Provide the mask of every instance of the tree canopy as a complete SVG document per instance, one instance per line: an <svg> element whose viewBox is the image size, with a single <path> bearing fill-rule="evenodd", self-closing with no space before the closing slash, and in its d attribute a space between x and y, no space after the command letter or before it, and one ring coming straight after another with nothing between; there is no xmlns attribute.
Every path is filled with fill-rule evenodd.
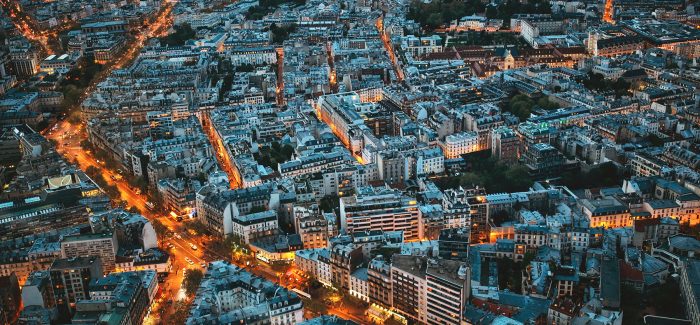
<svg viewBox="0 0 700 325"><path fill-rule="evenodd" d="M203 274L202 270L198 269L187 269L184 276L183 281L183 286L187 295L194 295L199 287L200 284L203 278Z"/></svg>
<svg viewBox="0 0 700 325"><path fill-rule="evenodd" d="M541 97L536 101L526 95L522 94L519 94L512 97L505 106L504 111L510 112L514 115L518 117L521 121L525 121L529 118L531 114L533 109L537 108L541 108L547 110L551 110L559 108L558 104L549 100L547 97Z"/></svg>
<svg viewBox="0 0 700 325"><path fill-rule="evenodd" d="M612 91L616 97L619 97L630 94L630 90L631 84L623 79L619 78L615 81L605 79L603 75L596 73L588 73L588 78L583 81L583 85L590 90L598 91L601 92Z"/></svg>
<svg viewBox="0 0 700 325"><path fill-rule="evenodd" d="M159 38L161 45L166 46L180 46L185 44L189 40L195 37L196 33L189 24L185 23L183 24L174 26L175 32L163 37Z"/></svg>
<svg viewBox="0 0 700 325"><path fill-rule="evenodd" d="M468 167L468 171L458 176L451 176L435 180L437 185L443 189L450 188L455 188L459 186L468 187L476 186L476 185L485 187L490 193L509 192L525 191L532 185L533 181L525 167L518 165L507 165L489 156L490 152L485 152L472 155L466 157Z"/></svg>

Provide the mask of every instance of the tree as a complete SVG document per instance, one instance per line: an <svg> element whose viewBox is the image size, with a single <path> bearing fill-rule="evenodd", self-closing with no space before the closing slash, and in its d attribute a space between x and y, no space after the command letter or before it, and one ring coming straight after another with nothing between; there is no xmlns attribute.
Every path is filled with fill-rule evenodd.
<svg viewBox="0 0 700 325"><path fill-rule="evenodd" d="M541 97L537 102L537 106L547 110L551 110L558 109L560 105L555 102L550 101L549 98L545 97Z"/></svg>
<svg viewBox="0 0 700 325"><path fill-rule="evenodd" d="M186 269L183 280L183 286L187 295L194 295L199 287L200 284L203 278L203 274L202 270L198 269Z"/></svg>
<svg viewBox="0 0 700 325"><path fill-rule="evenodd" d="M92 143L88 140L81 140L80 143L80 147L85 150L93 150L93 148Z"/></svg>
<svg viewBox="0 0 700 325"><path fill-rule="evenodd" d="M162 243L163 239L164 239L166 234L169 230L168 229L161 221L157 219L153 219L151 222L152 225L160 242Z"/></svg>
<svg viewBox="0 0 700 325"><path fill-rule="evenodd" d="M193 230L198 234L202 234L209 235L210 233L209 229L204 223L199 220L196 220L189 222L188 227L189 228Z"/></svg>
<svg viewBox="0 0 700 325"><path fill-rule="evenodd" d="M505 111L510 112L516 116L522 121L526 120L530 117L532 109L534 105L534 101L526 95L522 94L518 94L511 98L506 106Z"/></svg>
<svg viewBox="0 0 700 325"><path fill-rule="evenodd" d="M166 46L181 46L185 44L189 40L195 37L196 33L191 27L188 23L185 23L181 25L176 25L174 28L175 32L163 37L159 38L161 45Z"/></svg>
<svg viewBox="0 0 700 325"><path fill-rule="evenodd" d="M174 310L173 314L169 317L169 323L176 324L185 324L186 321L189 315L189 310L188 305L182 302L179 301L175 303Z"/></svg>
<svg viewBox="0 0 700 325"><path fill-rule="evenodd" d="M498 8L497 6L493 4L490 4L486 6L485 16L490 19L493 19L497 17L498 13Z"/></svg>
<svg viewBox="0 0 700 325"><path fill-rule="evenodd" d="M277 26L274 22L270 27L270 31L272 35L272 42L276 44L281 44L288 39L290 34L296 30L296 24L292 24L284 26Z"/></svg>
<svg viewBox="0 0 700 325"><path fill-rule="evenodd" d="M319 205L320 209L325 212L332 212L337 208L339 207L339 197L335 196L326 196L322 198L321 199Z"/></svg>

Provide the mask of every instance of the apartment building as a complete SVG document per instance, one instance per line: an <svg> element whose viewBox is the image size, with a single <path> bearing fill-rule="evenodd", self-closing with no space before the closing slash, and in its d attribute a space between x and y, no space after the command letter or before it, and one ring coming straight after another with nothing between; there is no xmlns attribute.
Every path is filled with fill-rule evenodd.
<svg viewBox="0 0 700 325"><path fill-rule="evenodd" d="M89 257L79 257L56 259L49 270L55 302L60 312L65 315L70 315L75 308L75 304L80 300L89 299L89 285L91 281L103 277L102 263L99 256L91 256Z"/></svg>
<svg viewBox="0 0 700 325"><path fill-rule="evenodd" d="M429 259L427 263L426 276L426 302L427 306L426 315L427 324L434 325L452 324L457 325L461 324L464 320L463 306L467 304L470 294L470 270L463 261L436 259Z"/></svg>
<svg viewBox="0 0 700 325"><path fill-rule="evenodd" d="M440 146L443 150L446 159L453 159L458 158L462 155L478 151L480 150L479 143L479 137L477 132L463 132L446 136L444 140L440 142Z"/></svg>
<svg viewBox="0 0 700 325"><path fill-rule="evenodd" d="M296 232L301 238L304 248L309 249L327 247L329 235L328 228L328 220L322 215L316 211L311 211L303 207L294 207L294 221Z"/></svg>
<svg viewBox="0 0 700 325"><path fill-rule="evenodd" d="M393 307L396 312L413 321L425 324L427 323L427 300L425 294L427 286L426 278L427 258L407 255L393 255L391 263L392 295Z"/></svg>
<svg viewBox="0 0 700 325"><path fill-rule="evenodd" d="M582 212L590 222L590 227L594 228L598 227L611 228L628 227L632 225L632 220L629 208L612 197L606 197L596 200L582 199L579 203Z"/></svg>
<svg viewBox="0 0 700 325"><path fill-rule="evenodd" d="M422 238L419 225L419 213L416 200L406 196L398 190L386 188L362 187L357 189L357 194L340 199L340 211L341 229L346 233L351 233L357 231L381 230L386 231L403 231L405 240L413 240Z"/></svg>
<svg viewBox="0 0 700 325"><path fill-rule="evenodd" d="M102 233L80 234L76 235L64 236L61 241L61 254L62 258L88 257L93 256L100 257L100 261L104 272L109 273L115 271L115 257L118 250L118 245L116 237L116 233L107 232Z"/></svg>
<svg viewBox="0 0 700 325"><path fill-rule="evenodd" d="M274 234L278 228L278 221L277 212L274 210L270 210L239 216L232 218L232 234L239 237L244 243L249 243L254 239Z"/></svg>

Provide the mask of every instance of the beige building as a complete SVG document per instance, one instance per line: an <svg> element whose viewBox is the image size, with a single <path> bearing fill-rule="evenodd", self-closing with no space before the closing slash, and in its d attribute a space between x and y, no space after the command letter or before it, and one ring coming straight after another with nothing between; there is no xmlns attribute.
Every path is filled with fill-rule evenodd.
<svg viewBox="0 0 700 325"><path fill-rule="evenodd" d="M96 256L100 257L102 268L106 274L115 271L115 258L118 247L116 236L114 233L97 233L73 235L63 237L61 241L61 256L64 258L85 257Z"/></svg>

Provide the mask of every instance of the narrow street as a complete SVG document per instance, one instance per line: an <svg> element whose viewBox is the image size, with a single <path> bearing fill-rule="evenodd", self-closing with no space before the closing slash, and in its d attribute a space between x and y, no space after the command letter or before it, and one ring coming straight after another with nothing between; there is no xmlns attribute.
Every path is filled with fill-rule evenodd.
<svg viewBox="0 0 700 325"><path fill-rule="evenodd" d="M214 149L216 158L220 166L227 175L229 179L230 187L234 189L242 187L243 183L240 174L232 161L224 145L223 141L219 136L210 120L209 113L205 111L198 114L202 127L210 142L210 143Z"/></svg>
<svg viewBox="0 0 700 325"><path fill-rule="evenodd" d="M276 77L277 75L276 90L276 101L279 106L283 106L285 104L284 97L285 99L284 90L284 47L280 47L276 49L277 61L277 72Z"/></svg>
<svg viewBox="0 0 700 325"><path fill-rule="evenodd" d="M329 79L331 92L334 93L338 92L337 80L337 76L335 68L333 51L331 42L326 43L327 59L330 70L330 72Z"/></svg>
<svg viewBox="0 0 700 325"><path fill-rule="evenodd" d="M383 16L377 19L376 26L378 30L381 39L384 45L388 55L391 61L397 76L398 81L403 82L404 80L404 73L397 59L395 52L391 43L391 40L386 32L385 33L383 22Z"/></svg>

